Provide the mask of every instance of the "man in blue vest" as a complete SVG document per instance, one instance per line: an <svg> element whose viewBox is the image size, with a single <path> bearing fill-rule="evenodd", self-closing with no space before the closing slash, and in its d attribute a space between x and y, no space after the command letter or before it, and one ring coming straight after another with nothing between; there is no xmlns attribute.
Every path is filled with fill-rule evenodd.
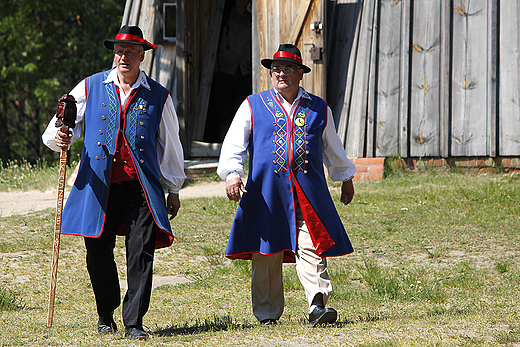
<svg viewBox="0 0 520 347"><path fill-rule="evenodd" d="M173 218L177 215L180 205L178 193L184 181L183 152L179 136L179 124L169 91L147 76L140 68L146 50L157 47L144 39L140 27L124 25L113 40L104 40L105 47L113 51L116 65L114 69L92 75L79 83L70 93L77 100L77 115L76 126L67 133L55 127L55 116L51 121L42 137L44 143L54 151L67 150L72 142L80 137L84 126L84 143L79 171L63 211L61 233L84 236L87 254L86 261L95 297L99 317L97 327L98 333L109 333L118 331L112 313L120 304L120 287L113 251L117 235L125 235L128 289L124 298L122 312L126 339L146 339L148 335L144 330L142 319L148 309L151 295L154 249L172 245L173 237L168 214Z"/></svg>
<svg viewBox="0 0 520 347"><path fill-rule="evenodd" d="M347 159L341 142L336 132L331 111L324 100L307 92L299 85L305 73L310 72L310 68L304 65L298 48L290 44L281 44L272 59L262 59L261 64L269 70L273 89L249 96L242 104L236 114L223 143L217 172L222 179L226 180L226 194L230 200L240 201L233 224L226 252L228 259L252 259L252 301L253 313L262 325L276 324L283 312L284 304L282 262L296 262L297 273L304 288L309 306L309 322L311 326L336 322L337 310L325 307L332 288L327 271L326 257L344 255L354 251L329 193L323 163L327 166L330 179L343 181L341 189L341 202L346 205L352 201L354 190L352 182L355 166ZM249 152L249 175L245 187L242 180L247 152Z"/></svg>

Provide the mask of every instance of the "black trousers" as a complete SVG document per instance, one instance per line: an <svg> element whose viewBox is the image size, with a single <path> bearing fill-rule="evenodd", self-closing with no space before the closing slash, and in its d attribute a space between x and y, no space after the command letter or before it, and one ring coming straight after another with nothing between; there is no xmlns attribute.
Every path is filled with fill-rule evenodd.
<svg viewBox="0 0 520 347"><path fill-rule="evenodd" d="M120 289L117 268L114 258L114 250L117 230L121 222L124 223L126 234L125 238L127 269L127 277L128 289L124 298L122 313L124 325L142 327L142 319L149 307L152 285L153 262L156 238L156 229L154 219L146 201L144 193L138 181L132 181L121 184L112 184L110 188L104 228L102 234L99 238L84 238L87 252L86 261L95 297L98 315L104 316L115 310L120 304Z"/></svg>

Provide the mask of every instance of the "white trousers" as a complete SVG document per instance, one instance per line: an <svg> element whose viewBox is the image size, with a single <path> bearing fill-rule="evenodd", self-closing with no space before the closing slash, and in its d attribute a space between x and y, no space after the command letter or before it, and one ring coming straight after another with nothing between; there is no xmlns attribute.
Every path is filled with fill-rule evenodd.
<svg viewBox="0 0 520 347"><path fill-rule="evenodd" d="M282 266L284 252L271 255L262 255L258 253L252 253L252 280L251 285L253 314L260 321L267 319L273 319L278 320L283 313L284 305L284 299ZM299 279L305 291L307 301L310 307L315 296L320 293L323 295L323 304L325 305L332 290L332 286L327 271L327 265L326 258L319 257L316 252L299 206L297 204L296 209L298 240L298 245L296 255L296 268Z"/></svg>

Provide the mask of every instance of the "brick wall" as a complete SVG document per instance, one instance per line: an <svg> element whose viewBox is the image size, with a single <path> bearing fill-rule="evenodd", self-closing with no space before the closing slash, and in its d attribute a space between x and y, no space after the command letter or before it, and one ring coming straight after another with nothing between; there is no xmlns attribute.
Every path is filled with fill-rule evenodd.
<svg viewBox="0 0 520 347"><path fill-rule="evenodd" d="M350 160L356 165L356 172L354 176L354 181L378 181L382 180L384 168L385 158L354 158Z"/></svg>

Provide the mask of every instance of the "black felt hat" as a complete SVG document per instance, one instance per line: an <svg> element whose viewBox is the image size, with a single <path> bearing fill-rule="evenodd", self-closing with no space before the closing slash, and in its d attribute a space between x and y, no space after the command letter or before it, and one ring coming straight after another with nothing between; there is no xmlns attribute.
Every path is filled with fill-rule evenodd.
<svg viewBox="0 0 520 347"><path fill-rule="evenodd" d="M273 55L273 59L262 59L261 62L262 65L267 68L270 69L274 61L285 61L290 62L296 64L301 67L304 71L305 74L311 71L311 69L303 64L300 50L295 46L291 44L280 44L277 52Z"/></svg>
<svg viewBox="0 0 520 347"><path fill-rule="evenodd" d="M104 46L112 51L114 49L114 45L116 42L120 42L139 45L142 45L144 50L154 49L158 46L151 43L144 39L142 31L138 26L132 26L124 25L120 30L116 36L114 40L104 40Z"/></svg>

